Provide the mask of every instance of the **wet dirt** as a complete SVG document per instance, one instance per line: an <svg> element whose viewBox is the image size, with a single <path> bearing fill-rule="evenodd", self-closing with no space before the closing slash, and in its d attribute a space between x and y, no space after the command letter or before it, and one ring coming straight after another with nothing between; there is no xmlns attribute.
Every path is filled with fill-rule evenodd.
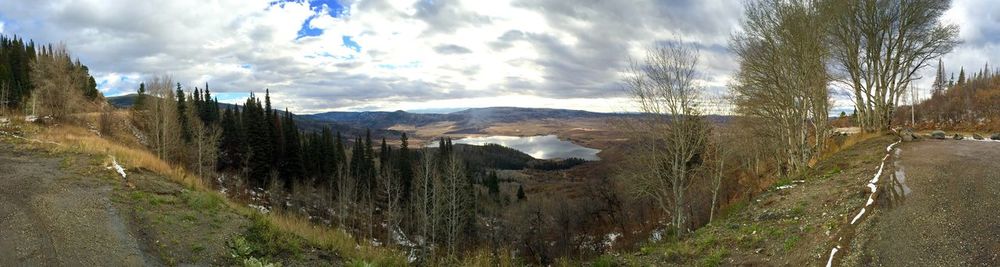
<svg viewBox="0 0 1000 267"><path fill-rule="evenodd" d="M892 178L885 181L881 186L875 213L863 230L859 230L856 244L861 245L856 259L845 264L850 265L879 266L1000 266L1000 185L1000 142L980 142L968 140L926 140L901 146L895 163Z"/></svg>
<svg viewBox="0 0 1000 267"><path fill-rule="evenodd" d="M139 266L160 265L155 259L150 257L139 248L139 242L128 229L110 199L115 181L94 167L77 167L91 164L90 159L73 155L52 155L44 152L16 150L11 144L0 143L0 266Z"/></svg>

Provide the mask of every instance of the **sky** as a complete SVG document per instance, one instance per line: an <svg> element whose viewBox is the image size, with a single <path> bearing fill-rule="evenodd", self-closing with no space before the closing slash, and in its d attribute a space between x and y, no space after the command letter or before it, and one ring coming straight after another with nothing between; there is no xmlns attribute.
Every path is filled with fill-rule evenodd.
<svg viewBox="0 0 1000 267"><path fill-rule="evenodd" d="M731 35L738 30L742 14L742 0L584 0L576 1L554 0L316 0L312 1L192 0L152 1L108 0L0 0L0 32L22 36L40 42L64 43L91 71L106 96L134 93L141 81L157 75L169 75L189 90L206 85L224 102L238 102L249 93L270 90L275 106L299 113L376 110L451 111L459 108L499 106L565 108L618 113L632 109L621 85L621 74L629 57L640 57L645 49L661 42L679 40L699 48L699 83L707 88L709 96L722 95L738 65L727 47ZM959 66L976 69L1000 57L1000 7L987 0L957 0L942 20L960 25L963 44L944 58L947 72L956 72ZM850 110L850 98L834 92L835 110ZM928 91L933 70L927 69L917 85Z"/></svg>

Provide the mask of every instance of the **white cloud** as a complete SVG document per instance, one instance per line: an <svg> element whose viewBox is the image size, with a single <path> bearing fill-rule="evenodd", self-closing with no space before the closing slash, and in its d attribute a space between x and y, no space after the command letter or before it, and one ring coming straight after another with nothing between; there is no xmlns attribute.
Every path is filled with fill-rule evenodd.
<svg viewBox="0 0 1000 267"><path fill-rule="evenodd" d="M4 29L5 23L2 21L0 21L0 33L4 33Z"/></svg>
<svg viewBox="0 0 1000 267"><path fill-rule="evenodd" d="M272 0L247 1L243 0L196 1L54 0L41 5L29 0L0 0L0 31L11 31L40 42L63 42L90 68L109 95L133 92L139 81L152 75L169 74L190 88L208 83L215 92L273 91L275 104L302 113L336 110L376 109L381 110L492 106L562 107L619 112L625 101L617 82L626 56L639 56L644 48L676 36L701 47L703 84L721 92L738 66L727 48L729 37L738 29L742 10L741 1L661 0L585 1L538 0L483 1L479 0L345 0L339 9L333 0L290 2L272 5ZM981 66L984 60L994 59L994 38L1000 31L1000 23L991 20L997 9L988 1L959 0L944 18L962 24L962 36L968 42L944 60L950 65ZM304 22L310 31L323 31L319 36L298 36ZM838 106L846 102L836 99Z"/></svg>

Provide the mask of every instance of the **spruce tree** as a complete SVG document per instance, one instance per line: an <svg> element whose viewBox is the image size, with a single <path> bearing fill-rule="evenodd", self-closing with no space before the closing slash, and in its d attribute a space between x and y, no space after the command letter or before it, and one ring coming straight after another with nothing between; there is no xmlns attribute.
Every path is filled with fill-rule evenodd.
<svg viewBox="0 0 1000 267"><path fill-rule="evenodd" d="M243 122L246 134L246 142L250 154L248 160L249 177L256 186L263 187L269 186L270 178L270 173L272 169L271 160L272 151L270 135L268 129L268 120L258 100L251 93L251 97L248 99L243 112Z"/></svg>
<svg viewBox="0 0 1000 267"><path fill-rule="evenodd" d="M299 133L294 123L293 115L286 109L284 114L282 123L283 131L282 135L285 139L283 143L284 144L283 165L281 169L282 176L285 180L286 188L291 188L292 183L299 183L303 177L304 171L301 144Z"/></svg>
<svg viewBox="0 0 1000 267"><path fill-rule="evenodd" d="M523 185L519 185L517 193L517 196L518 200L525 200L526 198L525 191L524 193Z"/></svg>
<svg viewBox="0 0 1000 267"><path fill-rule="evenodd" d="M179 126L181 129L181 136L183 140L187 143L191 142L192 134L191 129L188 120L187 113L187 109L186 98L183 91L180 83L177 83L176 95L177 99L177 113L179 122Z"/></svg>
<svg viewBox="0 0 1000 267"><path fill-rule="evenodd" d="M400 142L401 140L400 150L398 154L398 161L395 166L398 170L398 174L402 188L401 202L404 204L409 203L413 186L413 168L410 159L410 152L408 146L408 139L405 132L401 134Z"/></svg>
<svg viewBox="0 0 1000 267"><path fill-rule="evenodd" d="M146 96L147 98L146 92L145 85L144 83L140 83L139 88L137 91L137 95L135 101L133 105L133 109L138 110L145 110Z"/></svg>

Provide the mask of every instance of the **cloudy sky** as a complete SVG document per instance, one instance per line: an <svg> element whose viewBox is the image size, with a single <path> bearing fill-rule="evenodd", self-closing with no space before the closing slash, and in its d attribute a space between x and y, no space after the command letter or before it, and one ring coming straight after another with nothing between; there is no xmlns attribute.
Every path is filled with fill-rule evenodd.
<svg viewBox="0 0 1000 267"><path fill-rule="evenodd" d="M208 0L136 1L122 0L4 0L0 2L0 32L20 35L41 42L62 42L91 69L106 96L134 92L139 82L154 75L169 74L188 89L208 83L211 90L225 100L242 98L248 93L270 89L276 105L302 114L336 110L402 110L421 111L492 106L550 107L608 111L628 110L619 82L619 74L628 56L637 56L648 46L677 37L700 48L702 83L717 93L722 91L737 66L727 48L729 36L738 29L742 8L741 0L620 0L616 1L514 0L339 0L294 1ZM987 0L958 0L943 19L961 25L962 46L944 59L950 70L961 65L979 67L1000 57L996 35L1000 32L1000 7ZM837 106L849 106L851 102L838 98ZM929 86L930 76L920 83Z"/></svg>

